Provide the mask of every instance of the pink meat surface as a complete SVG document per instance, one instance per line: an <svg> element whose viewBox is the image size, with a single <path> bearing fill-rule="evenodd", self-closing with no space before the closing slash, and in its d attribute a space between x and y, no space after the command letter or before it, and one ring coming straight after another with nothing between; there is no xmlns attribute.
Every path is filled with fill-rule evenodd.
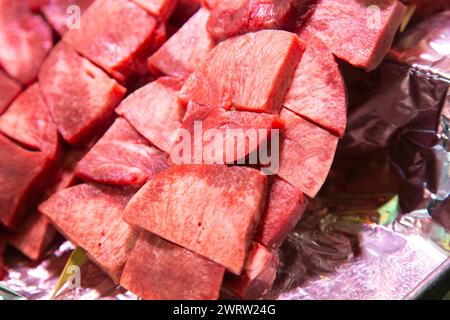
<svg viewBox="0 0 450 320"><path fill-rule="evenodd" d="M265 30L254 33L250 33L229 39L217 45L200 64L187 80L180 93L180 99L185 103L192 101L200 105L207 105L247 111L268 112L277 113L281 107L304 49L304 44L293 34L285 31Z"/></svg>
<svg viewBox="0 0 450 320"><path fill-rule="evenodd" d="M75 244L85 249L90 257L111 277L115 283L119 283L121 274L128 256L134 245L137 235L135 230L122 220L123 210L134 192L133 190L108 187L98 185L82 184L64 190L56 194L39 206L39 210L52 220L55 226L70 240Z"/></svg>
<svg viewBox="0 0 450 320"><path fill-rule="evenodd" d="M277 175L310 197L315 197L325 181L334 158L339 138L305 120L288 110L283 108L281 117L285 122L286 129L282 141L280 156L280 168Z"/></svg>
<svg viewBox="0 0 450 320"><path fill-rule="evenodd" d="M16 98L8 109L0 118L0 130L14 140L32 149L41 151L48 156L49 159L54 160L57 158L59 150L59 139L57 127L54 123L47 106L43 98L38 84L36 83L29 87Z"/></svg>
<svg viewBox="0 0 450 320"><path fill-rule="evenodd" d="M301 61L295 73L293 81L284 101L284 106L294 112L308 120L328 130L337 136L342 137L345 131L347 119L347 111L346 91L344 81L339 68L332 53L322 41L313 35L307 35L306 32L302 36L306 44L306 48Z"/></svg>
<svg viewBox="0 0 450 320"><path fill-rule="evenodd" d="M190 75L204 58L211 50L215 44L206 31L206 25L209 15L209 11L205 9L201 9L192 17L155 53L149 58L148 63L150 69L155 73L159 72L167 75L179 77L186 77Z"/></svg>
<svg viewBox="0 0 450 320"><path fill-rule="evenodd" d="M162 239L150 233L143 231L128 259L120 281L121 286L131 291L144 299L153 300L214 300L218 298L224 274L224 268L217 264L193 252Z"/></svg>
<svg viewBox="0 0 450 320"><path fill-rule="evenodd" d="M43 181L49 169L49 163L47 158L42 152L32 152L24 149L0 134L0 223L11 229L15 228L26 210L33 205L35 200L39 197L41 188L45 184Z"/></svg>
<svg viewBox="0 0 450 320"><path fill-rule="evenodd" d="M31 12L26 1L9 0L0 0L0 64L7 73L24 84L30 83L35 80L42 62L45 58L52 47L53 43L51 28L47 24L42 17Z"/></svg>
<svg viewBox="0 0 450 320"><path fill-rule="evenodd" d="M156 26L156 19L139 6L131 1L125 0L97 0L87 9L81 20L81 28L68 31L64 36L63 40L68 43L80 53L91 61L105 70L120 81L124 81L130 74L139 71L135 69L140 67L143 59L149 55L152 48L154 33Z"/></svg>
<svg viewBox="0 0 450 320"><path fill-rule="evenodd" d="M180 127L185 111L178 102L177 95L182 85L182 81L176 78L162 77L155 81L150 83L136 91L125 99L116 110L117 113L127 119L136 130L153 144L167 153L170 153L174 140L174 133Z"/></svg>
<svg viewBox="0 0 450 320"><path fill-rule="evenodd" d="M255 241L272 250L277 249L283 242L288 235L299 221L306 208L308 201L305 195L289 184L280 179L276 178L271 187L263 215L254 240Z"/></svg>
<svg viewBox="0 0 450 320"><path fill-rule="evenodd" d="M95 1L93 0L48 0L41 6L41 10L47 20L53 28L57 31L59 35L63 35L67 32L68 28L68 24L73 24L74 27L76 27L75 21L73 19L77 17L73 14L79 13L68 9L72 6L78 6L80 15L84 13L89 6Z"/></svg>
<svg viewBox="0 0 450 320"><path fill-rule="evenodd" d="M227 111L219 107L210 107L200 106L190 102L180 131L171 153L171 158L172 162L180 164L221 163L234 163L239 160L245 160L246 156L252 153L257 153L260 147L270 136L273 129L281 129L283 125L282 121L277 116L263 113L255 113L240 111ZM200 137L196 136L200 125L202 134ZM190 150L191 156L183 153L186 150ZM185 136L188 132L191 139L187 140ZM257 159L253 159L255 160L253 164L257 164ZM196 143L201 139L203 143ZM221 148L217 148L220 143ZM178 163L178 160L183 160Z"/></svg>
<svg viewBox="0 0 450 320"><path fill-rule="evenodd" d="M79 145L88 142L95 136L102 133L105 127L109 125L114 116L114 110L124 95L126 90L100 69L79 55L66 44L62 43L56 46L44 63L39 75L39 82L42 93L60 133L67 142L73 145Z"/></svg>
<svg viewBox="0 0 450 320"><path fill-rule="evenodd" d="M175 8L178 0L132 0L160 20L165 21L169 18Z"/></svg>
<svg viewBox="0 0 450 320"><path fill-rule="evenodd" d="M148 141L133 129L126 119L118 118L115 122L105 134L89 152L78 164L76 168L76 175L80 178L85 180L104 184L122 186L131 186L140 187L148 180L161 171L165 170L168 166L167 161L167 156L155 148L150 146Z"/></svg>
<svg viewBox="0 0 450 320"><path fill-rule="evenodd" d="M312 9L317 0L233 0L229 1L221 2L213 7L207 26L208 31L214 39L223 40L231 37L249 32L267 29L274 29L293 30Z"/></svg>
<svg viewBox="0 0 450 320"><path fill-rule="evenodd" d="M264 247L257 243L253 243L251 251L250 251L245 265L243 274L240 277L232 274L226 274L224 281L224 287L240 298L248 300L249 299L257 299L262 297L270 291L276 278L276 274L279 263L278 257Z"/></svg>
<svg viewBox="0 0 450 320"><path fill-rule="evenodd" d="M15 80L11 78L7 75L0 69L0 115L5 111L16 96L20 93L22 88L20 84Z"/></svg>
<svg viewBox="0 0 450 320"><path fill-rule="evenodd" d="M53 240L56 234L56 231L51 224L47 217L36 211L25 217L16 230L12 235L8 237L8 243L14 247L31 260L37 260L41 258Z"/></svg>
<svg viewBox="0 0 450 320"><path fill-rule="evenodd" d="M242 167L230 167L223 165L181 165L172 167L156 176L145 185L130 202L125 210L124 217L127 222L141 227L160 236L165 239L195 252L227 268L231 273L240 274L244 265L246 254L258 223L264 203L266 186L266 178L258 170Z"/></svg>
<svg viewBox="0 0 450 320"><path fill-rule="evenodd" d="M338 0L332 1L322 0L318 4L305 29L309 33L316 35L326 44L337 57L348 62L357 67L363 68L368 71L375 69L381 62L387 53L392 44L395 35L404 15L406 8L399 0L382 0L378 1L364 0Z"/></svg>

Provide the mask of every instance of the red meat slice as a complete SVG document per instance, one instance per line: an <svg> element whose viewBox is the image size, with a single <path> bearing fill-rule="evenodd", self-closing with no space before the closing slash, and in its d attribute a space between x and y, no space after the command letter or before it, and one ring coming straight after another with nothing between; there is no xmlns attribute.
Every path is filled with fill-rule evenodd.
<svg viewBox="0 0 450 320"><path fill-rule="evenodd" d="M29 87L15 99L9 108L0 118L0 130L11 138L32 149L41 151L48 156L50 160L55 160L58 154L59 148L59 139L56 125L55 125L40 91L39 85L36 83Z"/></svg>
<svg viewBox="0 0 450 320"><path fill-rule="evenodd" d="M47 24L42 17L31 12L26 1L5 0L0 0L0 64L7 73L24 84L30 83L35 80L42 62L45 58L52 47L53 43L51 28Z"/></svg>
<svg viewBox="0 0 450 320"><path fill-rule="evenodd" d="M286 128L282 143L280 155L280 167L277 175L310 197L315 197L325 181L333 161L339 138L305 120L286 109L282 109L281 117L285 122Z"/></svg>
<svg viewBox="0 0 450 320"><path fill-rule="evenodd" d="M303 39L307 46L300 63L296 70L292 84L286 96L284 104L285 107L314 123L328 130L337 136L342 137L345 131L346 125L346 94L344 81L339 68L332 53L322 41L313 35L307 35L304 32Z"/></svg>
<svg viewBox="0 0 450 320"><path fill-rule="evenodd" d="M89 255L117 284L129 254L135 242L136 236L135 230L122 220L122 213L124 208L133 194L133 190L108 187L98 185L82 184L64 190L54 195L40 206L39 210L51 219L56 227L70 240L87 251Z"/></svg>
<svg viewBox="0 0 450 320"><path fill-rule="evenodd" d="M63 40L67 42L81 54L97 65L101 67L120 81L124 81L128 76L136 71L135 68L141 66L141 59L148 57L152 48L154 33L156 26L156 19L149 14L143 9L131 1L123 0L97 0L86 10L81 20L81 28L68 31L64 36Z"/></svg>
<svg viewBox="0 0 450 320"><path fill-rule="evenodd" d="M150 146L147 140L136 132L125 119L118 118L115 122L101 139L78 164L76 170L76 175L80 178L89 181L111 185L140 187L149 179L159 172L165 170L168 166L167 161L167 157L157 149Z"/></svg>
<svg viewBox="0 0 450 320"><path fill-rule="evenodd" d="M194 71L197 66L211 50L215 45L206 30L206 25L209 15L209 11L205 9L201 9L192 17L154 54L148 60L148 64L151 71L155 73L161 72L167 75L179 77L186 77Z"/></svg>
<svg viewBox="0 0 450 320"><path fill-rule="evenodd" d="M67 9L71 6L77 6L80 10L80 14L83 14L86 10L93 2L95 0L48 0L41 6L41 10L47 20L53 28L57 31L60 36L64 35L68 29L67 24L73 13Z"/></svg>
<svg viewBox="0 0 450 320"><path fill-rule="evenodd" d="M206 257L223 266L235 274L240 274L244 264L246 255L264 204L266 177L260 174L258 170L242 167L230 167L223 165L181 165L172 167L156 176L145 185L128 204L124 214L125 220L133 225L137 225L166 239Z"/></svg>
<svg viewBox="0 0 450 320"><path fill-rule="evenodd" d="M126 263L120 282L121 286L131 291L144 299L153 300L214 300L218 298L224 272L223 267L193 252L173 244L143 230Z"/></svg>
<svg viewBox="0 0 450 320"><path fill-rule="evenodd" d="M132 0L150 13L155 16L160 20L165 21L169 18L175 8L176 4L177 4L177 0Z"/></svg>
<svg viewBox="0 0 450 320"><path fill-rule="evenodd" d="M303 43L294 34L283 31L265 30L229 39L217 45L190 76L181 90L180 98L185 104L190 100L200 105L206 105L241 110L277 113L280 109L286 93L290 86L296 68L300 60L304 47Z"/></svg>
<svg viewBox="0 0 450 320"><path fill-rule="evenodd" d="M171 161L178 164L176 159L183 160L185 164L196 164L205 163L209 164L218 163L234 163L239 160L244 159L248 155L259 150L260 145L270 137L272 129L282 129L282 122L278 116L260 113L260 114L248 112L236 111L225 111L223 108L199 106L191 102L188 106L188 110L184 118L182 126L171 154ZM190 149L192 157L187 156L181 151ZM199 137L196 136L200 124L202 135ZM184 135L189 132L190 141L186 141ZM200 138L202 143L196 143ZM220 142L221 148L216 148ZM208 136L213 132L215 136Z"/></svg>
<svg viewBox="0 0 450 320"><path fill-rule="evenodd" d="M293 30L298 22L303 17L307 14L316 2L316 0L234 0L224 2L214 6L211 12L211 16L207 24L207 28L212 37L217 40L223 40L231 37L249 32L267 29L276 29Z"/></svg>
<svg viewBox="0 0 450 320"><path fill-rule="evenodd" d="M142 135L161 150L170 153L174 140L174 133L180 126L185 111L180 105L177 100L177 94L182 85L182 81L175 78L163 77L143 87L136 91L124 100L116 110L117 113L127 119L132 126Z"/></svg>
<svg viewBox="0 0 450 320"><path fill-rule="evenodd" d="M246 263L243 274L240 277L232 274L226 274L224 281L224 287L240 298L248 300L261 298L271 290L276 277L276 273L279 265L279 258L259 244L253 243L252 249L249 254Z"/></svg>
<svg viewBox="0 0 450 320"><path fill-rule="evenodd" d="M266 204L265 211L263 215L254 240L259 243L272 250L277 249L282 243L298 222L306 208L308 200L305 195L289 184L278 178L272 184Z"/></svg>
<svg viewBox="0 0 450 320"><path fill-rule="evenodd" d="M6 75L3 71L0 70L0 115L7 109L9 105L14 99L21 91L21 85L15 80Z"/></svg>
<svg viewBox="0 0 450 320"><path fill-rule="evenodd" d="M368 71L375 69L381 62L390 48L395 35L404 15L406 8L400 1L396 0L369 1L367 0L348 0L322 1L319 2L306 27L306 31L319 37L331 50L335 55L355 66L363 68Z"/></svg>
<svg viewBox="0 0 450 320"><path fill-rule="evenodd" d="M52 52L44 63L39 76L40 88L59 131L65 140L71 144L76 145L88 142L96 135L101 134L105 127L109 125L114 115L114 110L124 95L126 90L101 70L84 58L80 56L67 45L60 43Z"/></svg>
<svg viewBox="0 0 450 320"><path fill-rule="evenodd" d="M32 205L39 195L39 191L44 184L45 176L48 173L49 165L47 157L40 152L32 152L24 149L18 146L2 135L0 133L0 222L5 226L12 229L15 227L26 210Z"/></svg>

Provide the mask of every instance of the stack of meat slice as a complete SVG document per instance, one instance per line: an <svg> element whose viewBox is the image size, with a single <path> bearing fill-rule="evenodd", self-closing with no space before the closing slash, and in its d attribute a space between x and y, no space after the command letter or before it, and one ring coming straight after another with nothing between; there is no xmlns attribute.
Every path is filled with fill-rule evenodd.
<svg viewBox="0 0 450 320"><path fill-rule="evenodd" d="M398 0L381 1L376 19L367 21L367 15L376 11L366 2L357 0L319 1L268 1L246 0L209 1L187 0L84 0L70 1L84 11L79 28L68 28L63 18L68 0L47 0L33 8L42 12L62 39L47 56L51 46L40 17L25 5L2 11L9 1L0 1L0 44L10 37L9 21L14 21L23 35L20 47L0 47L0 63L8 94L0 103L0 142L0 223L18 232L8 235L7 241L33 259L40 258L57 230L80 247L118 284L146 299L218 299L221 288L240 298L259 298L269 291L275 279L278 263L277 250L300 218L310 197L315 197L323 184L330 168L339 138L343 136L346 125L346 91L335 56L369 71L377 66L389 48L405 8ZM253 142L227 137L227 131L258 132ZM245 162L270 147L272 163ZM18 49L31 45L37 49L33 60ZM226 137L219 144L206 135L209 131ZM37 76L39 80L14 99L23 85L30 85ZM30 68L19 69L13 55ZM37 28L26 28L27 20L36 24ZM203 149L198 152L195 138L200 140ZM141 87L126 97L126 90ZM214 156L204 151L214 149ZM263 170L270 164L271 171Z"/></svg>

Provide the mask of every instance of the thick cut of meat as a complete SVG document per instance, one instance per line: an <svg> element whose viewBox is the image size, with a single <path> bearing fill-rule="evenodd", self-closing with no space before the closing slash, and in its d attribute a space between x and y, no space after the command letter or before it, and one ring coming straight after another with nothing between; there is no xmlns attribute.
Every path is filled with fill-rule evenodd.
<svg viewBox="0 0 450 320"><path fill-rule="evenodd" d="M86 10L93 2L95 0L47 0L46 3L41 6L41 10L47 20L53 28L57 31L59 35L63 35L67 32L68 28L68 24L73 24L74 27L77 27L75 19L80 18L75 15L78 14L83 14ZM76 6L79 8L79 12L70 10L70 6Z"/></svg>
<svg viewBox="0 0 450 320"><path fill-rule="evenodd" d="M65 140L71 144L76 145L88 142L95 136L102 133L105 127L109 125L114 116L114 110L124 95L126 90L100 69L79 55L66 44L60 43L52 52L44 63L39 76L40 88L59 131Z"/></svg>
<svg viewBox="0 0 450 320"><path fill-rule="evenodd" d="M11 229L15 227L26 210L32 205L39 195L41 187L45 184L43 180L46 180L45 174L48 173L49 165L47 157L42 152L32 152L22 148L0 134L0 222L5 226Z"/></svg>
<svg viewBox="0 0 450 320"><path fill-rule="evenodd" d="M272 250L277 249L299 221L306 207L308 201L305 195L289 184L278 178L276 178L272 184L263 215L254 240L259 243Z"/></svg>
<svg viewBox="0 0 450 320"><path fill-rule="evenodd" d="M39 210L51 219L56 227L71 241L85 249L89 255L115 282L119 283L121 273L130 252L134 245L136 237L136 231L122 220L123 210L133 194L134 190L108 187L98 185L82 184L64 190L56 194L39 206Z"/></svg>
<svg viewBox="0 0 450 320"><path fill-rule="evenodd" d="M134 130L125 119L118 118L106 133L89 152L78 164L76 168L76 174L79 178L90 181L105 184L123 186L131 186L140 187L149 179L159 172L164 170L168 167L166 154L165 155L157 149L150 146L148 141Z"/></svg>
<svg viewBox="0 0 450 320"><path fill-rule="evenodd" d="M317 0L234 0L230 1L221 2L213 7L207 26L208 31L214 39L223 40L231 37L249 32L267 29L274 29L293 30L312 9Z"/></svg>
<svg viewBox="0 0 450 320"><path fill-rule="evenodd" d="M50 160L55 160L58 154L59 148L59 140L57 127L55 125L40 91L39 85L36 83L29 87L17 97L5 113L0 118L0 130L11 138L32 149L41 151L48 156Z"/></svg>
<svg viewBox="0 0 450 320"><path fill-rule="evenodd" d="M214 106L240 110L277 113L281 108L285 95L291 84L292 78L297 67L304 49L304 44L293 34L285 31L266 30L253 33L248 33L238 37L232 38L218 44L200 64L187 80L180 93L180 98L185 104L190 100L200 105Z"/></svg>
<svg viewBox="0 0 450 320"><path fill-rule="evenodd" d="M136 4L131 1L125 0L97 0L86 10L81 20L81 28L68 31L64 36L63 40L68 43L80 53L91 61L105 70L117 79L121 81L125 80L129 75L136 71L135 68L141 66L141 59L148 57L152 48L154 33L156 26L156 19Z"/></svg>
<svg viewBox="0 0 450 320"><path fill-rule="evenodd" d="M191 251L164 240L146 231L142 231L140 236L127 261L120 282L121 286L131 291L144 299L153 300L214 300L218 298L224 274L223 267Z"/></svg>
<svg viewBox="0 0 450 320"><path fill-rule="evenodd" d="M239 111L227 111L219 107L210 107L200 106L191 102L188 107L184 120L171 153L171 161L178 164L176 159L182 160L181 162L187 164L197 164L204 163L208 164L219 163L226 163L230 164L242 159L245 160L246 156L252 153L256 156L260 146L269 138L273 129L280 129L283 127L282 122L277 116L263 113L255 113ZM184 154L185 150L189 150L191 156ZM185 139L188 132L191 139ZM255 158L252 164L257 164L257 159Z"/></svg>
<svg viewBox="0 0 450 320"><path fill-rule="evenodd" d="M306 32L302 35L306 44L306 48L301 61L295 73L291 87L288 92L284 104L285 107L340 137L344 134L347 120L346 107L347 105L344 81L339 68L332 53L322 41L313 35L307 35Z"/></svg>
<svg viewBox="0 0 450 320"><path fill-rule="evenodd" d="M32 260L37 260L41 258L53 240L56 234L56 230L52 226L47 217L36 211L24 218L14 233L8 237L8 243L17 249L27 257Z"/></svg>
<svg viewBox="0 0 450 320"><path fill-rule="evenodd" d="M160 72L170 76L185 77L192 73L201 61L211 50L215 45L213 41L206 30L206 25L209 15L209 11L202 8L181 27L159 50L148 59L148 64L151 71L155 73Z"/></svg>
<svg viewBox="0 0 450 320"><path fill-rule="evenodd" d="M117 113L127 119L136 130L153 144L167 153L170 153L174 140L174 133L180 127L185 111L179 103L177 99L177 95L182 85L182 81L176 78L162 77L136 91L124 100L116 110Z"/></svg>
<svg viewBox="0 0 450 320"><path fill-rule="evenodd" d="M22 88L20 84L15 80L11 78L7 75L0 69L0 115L7 109L9 105L20 92Z"/></svg>
<svg viewBox="0 0 450 320"><path fill-rule="evenodd" d="M258 170L242 167L230 167L223 165L181 165L172 167L156 176L145 185L129 203L124 213L125 220L133 225L137 225L166 239L206 257L223 266L235 274L240 274L244 264L247 251L254 234L255 228L259 222L261 211L264 205L266 186L266 178Z"/></svg>
<svg viewBox="0 0 450 320"><path fill-rule="evenodd" d="M155 16L160 20L165 22L169 18L176 6L178 0L132 0L150 13Z"/></svg>
<svg viewBox="0 0 450 320"><path fill-rule="evenodd" d="M355 66L363 68L368 71L375 69L381 62L390 48L395 35L404 15L406 8L399 0L382 0L378 1L364 0L338 0L332 1L322 0L317 5L315 10L306 26L305 30L319 37L331 50L335 55Z"/></svg>
<svg viewBox="0 0 450 320"><path fill-rule="evenodd" d="M232 274L226 274L224 281L224 287L235 295L243 299L257 299L262 297L269 292L272 287L276 277L277 269L279 265L279 258L269 251L264 247L257 243L253 243L252 249L249 253L245 266L243 274L240 277Z"/></svg>
<svg viewBox="0 0 450 320"><path fill-rule="evenodd" d="M0 64L7 73L24 84L30 83L35 80L42 62L45 58L52 47L53 41L51 28L47 24L42 17L31 12L26 1L5 0L0 0Z"/></svg>
<svg viewBox="0 0 450 320"><path fill-rule="evenodd" d="M339 138L301 118L287 109L282 109L281 117L285 122L286 129L282 141L280 156L280 167L277 175L310 197L315 197L325 181L334 158Z"/></svg>

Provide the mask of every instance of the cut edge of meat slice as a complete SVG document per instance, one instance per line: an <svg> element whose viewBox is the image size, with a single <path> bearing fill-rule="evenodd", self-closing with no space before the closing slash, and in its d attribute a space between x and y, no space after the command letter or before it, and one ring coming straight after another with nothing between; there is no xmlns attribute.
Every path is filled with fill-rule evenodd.
<svg viewBox="0 0 450 320"><path fill-rule="evenodd" d="M22 87L20 83L14 79L8 76L5 72L0 69L0 115L2 115L7 109L12 101L18 96L22 89Z"/></svg>
<svg viewBox="0 0 450 320"><path fill-rule="evenodd" d="M223 165L180 165L172 167L157 175L138 191L128 204L124 213L124 219L129 223L142 228L160 236L165 239L195 252L225 267L232 273L240 274L244 265L246 254L259 222L266 194L266 184L267 178L257 170L244 167L230 167Z"/></svg>
<svg viewBox="0 0 450 320"><path fill-rule="evenodd" d="M200 105L207 105L236 110L273 113L278 113L281 108L286 94L291 84L293 76L303 53L305 47L302 41L294 34L289 32L276 30L263 30L228 39L218 44L199 65L187 80L180 92L179 99L185 106L190 100ZM263 63L262 59L267 59Z"/></svg>
<svg viewBox="0 0 450 320"><path fill-rule="evenodd" d="M310 197L314 198L321 188L325 181L331 167L337 147L339 138L325 130L311 123L285 108L281 111L281 117L285 122L286 129L282 138L280 154L280 165L277 176L284 180Z"/></svg>
<svg viewBox="0 0 450 320"><path fill-rule="evenodd" d="M136 190L130 189L124 189L92 184L80 184L61 191L55 194L39 206L39 211L46 215L53 222L54 226L72 242L86 250L89 257L107 273L115 283L119 283L121 274L129 254L133 247L137 236L136 230L128 225L122 218L122 211Z"/></svg>
<svg viewBox="0 0 450 320"><path fill-rule="evenodd" d="M347 121L347 98L345 84L338 64L337 64L333 55L326 45L320 39L313 35L303 31L302 38L306 44L306 49L299 64L295 73L293 81L284 101L284 107L334 134L339 137L343 136L345 132Z"/></svg>
<svg viewBox="0 0 450 320"><path fill-rule="evenodd" d="M261 298L271 290L276 277L278 267L280 263L278 257L263 246L257 243L253 243L246 262L242 276L238 276L231 274L226 274L224 280L224 288L240 298L248 300Z"/></svg>
<svg viewBox="0 0 450 320"><path fill-rule="evenodd" d="M81 179L92 182L110 185L140 187L148 180L161 171L167 169L168 165L167 160L167 156L155 148L131 126L128 121L122 118L117 118L113 124L104 135L97 143L77 165L74 173Z"/></svg>
<svg viewBox="0 0 450 320"><path fill-rule="evenodd" d="M162 239L155 235L143 230L133 249L130 254L121 277L120 285L144 299L153 300L216 300L219 295L225 268L193 252Z"/></svg>
<svg viewBox="0 0 450 320"><path fill-rule="evenodd" d="M170 17L176 6L178 1L176 0L132 0L137 4L162 21L166 21Z"/></svg>

